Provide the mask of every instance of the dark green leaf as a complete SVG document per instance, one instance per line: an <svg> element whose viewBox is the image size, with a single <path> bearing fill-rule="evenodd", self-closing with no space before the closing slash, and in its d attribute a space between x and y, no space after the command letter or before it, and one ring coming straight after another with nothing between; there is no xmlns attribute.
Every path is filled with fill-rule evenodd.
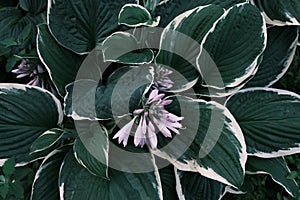
<svg viewBox="0 0 300 200"><path fill-rule="evenodd" d="M63 131L63 130L55 128L53 129L48 130L41 135L32 143L31 147L31 151L32 153L35 152L44 151L42 150L48 149L52 146L62 137Z"/></svg>
<svg viewBox="0 0 300 200"><path fill-rule="evenodd" d="M148 49L143 49L139 46L138 42L134 36L128 33L124 32L116 32L104 40L102 46L104 59L105 61L109 61L127 64L141 64L150 63L154 58L154 54L152 50Z"/></svg>
<svg viewBox="0 0 300 200"><path fill-rule="evenodd" d="M10 189L9 194L14 196L19 199L24 199L24 189L20 181L18 180L16 180L10 184Z"/></svg>
<svg viewBox="0 0 300 200"><path fill-rule="evenodd" d="M140 99L144 93L144 91L139 90L140 87L145 85L149 86L152 82L152 74L149 67L124 67L115 71L110 77L105 86L103 83L99 83L93 80L79 80L67 86L67 95L65 99L65 111L66 115L71 116L75 119L109 119L115 116L122 116L129 113L130 104L129 103L133 98ZM138 90L142 93L134 92Z"/></svg>
<svg viewBox="0 0 300 200"><path fill-rule="evenodd" d="M261 0L254 0L254 1L257 6L263 13L267 23L274 25L300 25L300 14L299 9L300 11L300 5L298 1L296 0L274 0L270 2L271 1Z"/></svg>
<svg viewBox="0 0 300 200"><path fill-rule="evenodd" d="M7 63L5 67L6 67L6 72L10 72L15 66L17 62L21 60L22 59L16 56L12 56L7 59Z"/></svg>
<svg viewBox="0 0 300 200"><path fill-rule="evenodd" d="M267 158L276 157L284 155L288 155L300 152L300 137L299 133L300 125L298 121L300 118L300 96L294 93L287 91L275 89L259 88L251 88L242 90L232 96L227 100L226 105L234 116L242 129L246 141L248 154Z"/></svg>
<svg viewBox="0 0 300 200"><path fill-rule="evenodd" d="M168 160L177 168L184 171L190 171L197 172L206 177L237 187L241 185L243 181L246 159L246 148L244 139L241 131L236 121L226 108L216 103L211 103L201 100L190 100L182 97L178 97L179 104L176 107L175 100L171 105L166 108L171 112L178 115L178 110L180 110L181 114L179 114L185 118L181 121L184 129L180 130L180 134L176 135L171 141L158 134L159 138L158 144L159 149L154 151L155 154Z"/></svg>
<svg viewBox="0 0 300 200"><path fill-rule="evenodd" d="M109 147L108 134L105 128L97 122L83 121L76 121L77 132L79 133L80 137L76 139L73 149L74 151L74 155L78 162L90 172L93 174L102 178L108 178L108 157Z"/></svg>
<svg viewBox="0 0 300 200"><path fill-rule="evenodd" d="M30 147L33 141L40 135L47 130L55 127L62 122L63 115L61 105L58 99L46 90L36 87L27 86L18 84L6 84L2 83L0 86L0 113L1 111L0 120L0 159L3 159L14 156L16 160L16 163L25 163L34 159L34 155L29 156Z"/></svg>
<svg viewBox="0 0 300 200"><path fill-rule="evenodd" d="M60 196L66 200L80 200L84 199L95 200L104 199L117 200L122 199L127 200L136 199L155 200L160 199L161 191L160 184L156 178L154 172L144 173L127 173L114 170L110 168L109 171L110 180L103 179L90 174L87 170L77 163L73 155L69 153L66 157L63 163L61 168L59 181L60 187Z"/></svg>
<svg viewBox="0 0 300 200"><path fill-rule="evenodd" d="M284 187L286 191L290 194L295 198L299 196L299 187L295 180L293 179L297 177L297 171L296 173L296 177L290 177L289 179L289 175L292 174L289 169L285 160L283 157L273 158L261 158L249 156L246 165L246 171L248 171L252 173L265 173L270 174L273 180Z"/></svg>
<svg viewBox="0 0 300 200"><path fill-rule="evenodd" d="M297 45L298 38L298 34L297 27L281 27L275 26L267 29L267 34L268 40L266 49L263 54L263 58L262 62L259 66L257 71L252 79L247 83L245 87L259 87L270 86L280 79L285 73L288 69L294 57Z"/></svg>
<svg viewBox="0 0 300 200"><path fill-rule="evenodd" d="M44 64L47 68L51 77L59 92L63 97L66 93L65 86L75 80L77 73L85 57L86 56L80 56L66 49L59 44L53 37L49 31L47 26L48 25L45 24L38 26L37 46L40 59L42 60Z"/></svg>
<svg viewBox="0 0 300 200"><path fill-rule="evenodd" d="M9 184L7 183L3 184L1 184L0 187L0 194L3 199L6 199L7 194L8 196L9 188Z"/></svg>
<svg viewBox="0 0 300 200"><path fill-rule="evenodd" d="M214 4L222 6L222 7L227 9L236 4L246 2L246 0L199 0L195 0L187 2L186 0L170 0L168 1L163 1L156 7L155 11L155 15L157 16L161 16L161 18L159 26L161 27L165 27L172 20L177 16L182 13L189 10L199 6L202 6L210 4Z"/></svg>
<svg viewBox="0 0 300 200"><path fill-rule="evenodd" d="M225 96L228 88L233 89L240 86L241 84L245 84L245 80L249 79L256 71L258 62L263 51L266 45L266 28L262 17L259 11L255 6L246 3L244 4L240 4L229 9L225 16L218 22L214 30L207 37L203 46L204 50L198 60L198 64L203 80L202 86L213 88L222 89L225 91ZM227 93L228 96L231 93Z"/></svg>
<svg viewBox="0 0 300 200"><path fill-rule="evenodd" d="M195 84L200 75L196 66L197 58L201 50L201 43L204 37L213 26L216 21L221 17L224 11L221 7L214 5L204 7L198 7L192 10L190 10L178 16L165 28L161 38L160 51L156 59L156 62L171 68L174 72L168 77L175 83L171 89L172 90L176 90L190 87Z"/></svg>
<svg viewBox="0 0 300 200"><path fill-rule="evenodd" d="M225 193L225 185L224 184L214 180L210 179L207 178L198 173L190 172L186 172L178 170L176 170L176 176L177 186L178 184L177 192L179 196L184 197L185 200L218 200L222 198L222 197Z"/></svg>
<svg viewBox="0 0 300 200"><path fill-rule="evenodd" d="M85 0L87 1L77 0L68 1L62 0L51 0L49 3L49 10L48 20L50 29L57 41L65 47L79 54L87 53L99 44L108 36L118 28L118 14L125 3L134 3L133 0L122 1L118 0L103 1Z"/></svg>
<svg viewBox="0 0 300 200"><path fill-rule="evenodd" d="M162 185L163 195L163 199L166 200L177 200L179 199L176 191L176 179L173 165L169 165L169 166L159 170L160 177Z"/></svg>
<svg viewBox="0 0 300 200"><path fill-rule="evenodd" d="M59 199L59 188L58 181L60 169L62 162L63 161L66 154L70 149L72 147L68 146L65 146L50 153L44 160L37 172L33 184L32 189L31 200L39 200L44 199L51 200L55 200Z"/></svg>
<svg viewBox="0 0 300 200"><path fill-rule="evenodd" d="M2 170L3 174L7 177L9 177L14 174L15 170L15 159L13 158L8 158L10 159L6 160L2 168Z"/></svg>
<svg viewBox="0 0 300 200"><path fill-rule="evenodd" d="M47 0L37 0L39 1L33 0L20 0L19 2L22 9L30 13L35 14L36 14L46 9L47 4Z"/></svg>
<svg viewBox="0 0 300 200"><path fill-rule="evenodd" d="M137 4L127 4L123 6L119 14L118 21L119 24L123 24L130 27L138 27L143 25L146 26L150 26L154 27L158 25L160 17L159 17L156 19L152 19L151 15L147 9Z"/></svg>

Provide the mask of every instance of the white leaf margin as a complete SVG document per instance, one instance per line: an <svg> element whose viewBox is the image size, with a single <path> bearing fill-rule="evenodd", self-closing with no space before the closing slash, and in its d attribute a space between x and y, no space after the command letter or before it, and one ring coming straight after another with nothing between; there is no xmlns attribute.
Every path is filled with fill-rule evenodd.
<svg viewBox="0 0 300 200"><path fill-rule="evenodd" d="M208 168L201 167L198 165L196 160L184 160L185 163L180 162L175 158L174 158L166 153L161 151L159 149L155 150L151 150L152 153L167 160L173 164L176 168L180 170L185 171L197 172L204 176L209 178L231 186L235 188L237 187L235 186L229 182L223 177L216 172L211 168L207 167ZM224 110L225 117L226 117L232 121L228 125L232 128L234 136L237 138L240 143L242 148L240 150L240 163L243 170L243 174L245 175L245 167L248 155L246 151L246 145L244 137L242 131L237 122L233 116L226 107L216 102L207 102L203 100L199 100L191 99L195 102L201 102L207 104L213 105L220 109Z"/></svg>
<svg viewBox="0 0 300 200"><path fill-rule="evenodd" d="M261 56L265 50L267 46L267 29L265 20L262 14L260 14L262 18L263 23L262 24L262 34L261 34L264 39L263 46L261 53L257 55L257 56L253 61L247 68L246 73L241 77L237 78L231 83L230 84L223 87L219 87L208 85L202 85L205 87L211 88L219 90L223 90L227 87L231 88L236 87L242 87L246 84L245 80L249 79L253 74L255 74L258 68L259 61ZM203 49L203 47L206 41L208 36L212 33L218 24L219 23L221 23L232 9L241 7L242 6L249 5L249 1L245 1L247 2L237 4L233 6L227 10L225 12L215 23L213 27L208 32L201 42L200 54L198 55L197 60L199 59ZM202 77L203 77L203 72L202 72L198 62L196 63L197 67ZM226 94L225 90L220 93L225 93L225 96Z"/></svg>
<svg viewBox="0 0 300 200"><path fill-rule="evenodd" d="M297 147L293 147L288 149L275 151L268 153L260 151L257 150L256 152L252 153L248 153L249 156L256 156L262 158L274 158L282 156L292 155L293 154L300 153L300 140L299 143L295 143L295 145L299 145ZM254 91L265 91L277 93L279 95L289 95L293 97L298 99L300 103L300 95L297 94L293 92L285 90L272 88L258 87L252 87L254 88L249 88L243 89L232 95L226 100L225 105L226 107L227 102L236 94L240 93L244 93Z"/></svg>
<svg viewBox="0 0 300 200"><path fill-rule="evenodd" d="M153 19L151 15L147 9L140 5L136 4L128 3L130 4L125 4L121 9L118 16L118 24L121 25L125 25L129 27L135 28L136 27L143 26L154 27L158 26L158 25L160 21L160 16L157 17ZM120 20L121 16L128 7L135 8L139 9L146 14L149 20L147 22L143 22L136 24L129 24L124 22L120 22Z"/></svg>

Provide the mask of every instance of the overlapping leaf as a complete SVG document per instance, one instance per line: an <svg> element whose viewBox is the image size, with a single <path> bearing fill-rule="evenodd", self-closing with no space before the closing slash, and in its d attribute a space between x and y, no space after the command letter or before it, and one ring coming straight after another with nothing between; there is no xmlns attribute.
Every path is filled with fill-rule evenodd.
<svg viewBox="0 0 300 200"><path fill-rule="evenodd" d="M109 119L115 116L123 116L130 113L131 102L139 103L145 91L139 89L144 86L148 87L152 82L152 75L151 68L147 67L122 67L114 72L110 77L105 85L103 83L92 80L79 80L67 86L67 95L65 99L65 114L72 117L75 119Z"/></svg>
<svg viewBox="0 0 300 200"><path fill-rule="evenodd" d="M213 27L216 22L222 15L224 11L221 7L214 5L210 5L196 8L185 12L178 16L172 21L169 24L164 30L161 37L160 48L159 54L156 58L156 63L164 65L171 68L174 72L170 77L174 84L171 90L175 90L188 88L194 85L199 77L199 73L196 66L196 61L201 49L200 45L207 32Z"/></svg>
<svg viewBox="0 0 300 200"><path fill-rule="evenodd" d="M100 178L90 174L87 170L77 163L73 155L69 153L66 157L63 163L61 168L59 181L60 189L60 195L62 199L69 200L78 200L87 199L91 200L108 199L112 200L127 199L137 199L154 200L161 199L161 189L159 181L155 176L154 172L144 173L129 173L118 171L113 169L109 169L109 174L110 180Z"/></svg>
<svg viewBox="0 0 300 200"><path fill-rule="evenodd" d="M300 152L300 138L299 131L300 127L298 122L300 118L300 98L297 94L287 91L275 89L259 88L250 88L248 89L242 90L232 96L227 100L226 105L234 116L239 124L243 132L247 146L247 152L252 155L265 158L269 158L292 154Z"/></svg>
<svg viewBox="0 0 300 200"><path fill-rule="evenodd" d="M298 34L297 27L279 27L274 26L267 29L267 34L268 38L267 45L266 49L263 54L263 60L259 66L257 71L254 76L246 85L246 87L259 87L270 86L280 79L285 73L288 69L294 57L297 45L298 38Z"/></svg>
<svg viewBox="0 0 300 200"><path fill-rule="evenodd" d="M267 23L274 25L281 25L279 26L286 25L300 25L300 14L299 9L300 11L300 5L298 1L296 0L275 0L271 2L270 1L262 0L255 0L253 1L263 13Z"/></svg>
<svg viewBox="0 0 300 200"><path fill-rule="evenodd" d="M114 0L106 1L102 1L86 0L88 1L76 0L69 1L61 0L49 0L48 19L49 27L51 32L59 43L65 47L77 53L82 54L88 53L90 51L104 40L108 36L113 32L117 30L118 24L118 15L121 8L125 3L134 3L134 0L126 1L120 1Z"/></svg>
<svg viewBox="0 0 300 200"><path fill-rule="evenodd" d="M44 24L39 26L38 27L37 43L38 53L40 58L43 62L49 72L50 75L60 94L63 96L65 95L65 86L70 83L74 81L77 73L85 57L86 56L80 56L66 49L59 44L53 37L49 31L47 25Z"/></svg>
<svg viewBox="0 0 300 200"><path fill-rule="evenodd" d="M171 141L163 137L159 137L159 149L154 151L154 154L169 160L177 168L184 171L190 171L197 172L206 177L231 185L238 187L242 184L244 174L246 159L246 149L242 133L236 121L226 109L218 104L205 102L201 100L197 101L190 100L180 97L177 105L172 105L172 107L168 107L172 113L179 114L179 109L183 118L182 123L184 129L180 130L180 134L175 136Z"/></svg>
<svg viewBox="0 0 300 200"><path fill-rule="evenodd" d="M266 29L263 18L257 8L249 4L245 3L246 4L239 4L229 9L226 14L217 24L214 30L209 34L204 43L202 52L198 59L198 65L203 79L202 86L220 90L226 95L231 94L226 90L233 90L240 87L245 84L248 79L251 78L256 71L260 60L261 55L265 48L266 44ZM202 93L200 89L198 92L202 94L206 94L205 89ZM213 96L218 94L209 94Z"/></svg>
<svg viewBox="0 0 300 200"><path fill-rule="evenodd" d="M0 119L0 159L3 159L14 156L17 163L21 163L28 162L34 159L34 155L29 155L31 145L39 136L47 130L55 127L62 122L63 116L62 109L59 101L51 94L44 89L16 84L0 84L0 108L1 112Z"/></svg>
<svg viewBox="0 0 300 200"><path fill-rule="evenodd" d="M251 173L265 173L270 174L273 180L284 187L286 191L294 197L297 198L299 195L299 187L297 183L294 179L288 179L288 175L290 174L290 169L289 169L285 160L283 157L273 158L264 158L252 157L253 156L249 157L248 158L246 165L246 170Z"/></svg>

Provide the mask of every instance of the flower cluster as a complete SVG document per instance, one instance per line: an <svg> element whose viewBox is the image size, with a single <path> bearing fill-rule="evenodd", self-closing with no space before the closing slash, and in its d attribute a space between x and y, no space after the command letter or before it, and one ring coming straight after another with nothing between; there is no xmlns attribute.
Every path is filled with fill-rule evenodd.
<svg viewBox="0 0 300 200"><path fill-rule="evenodd" d="M47 73L47 72L41 64L32 60L27 59L23 59L20 64L19 64L17 69L12 70L13 73L17 74L16 78L20 78L29 77L31 80L26 84L28 85L37 86L48 90L54 94L54 95L58 96L56 89L54 85L50 79Z"/></svg>
<svg viewBox="0 0 300 200"><path fill-rule="evenodd" d="M164 91L168 90L172 87L174 83L169 77L173 72L173 71L168 69L165 67L161 66L157 66L155 72L155 77L154 84L159 90Z"/></svg>
<svg viewBox="0 0 300 200"><path fill-rule="evenodd" d="M124 147L127 145L128 139L131 132L132 128L136 121L138 121L138 125L135 131L134 138L134 142L135 146L139 146L143 147L146 142L147 138L148 138L150 145L152 149L156 149L158 144L156 133L157 130L166 137L172 137L171 131L179 135L178 129L183 128L180 122L184 118L175 115L167 111L164 106L171 104L172 100L168 99L164 99L165 94L159 94L159 90L155 89L151 91L151 92L143 108L134 110L133 115L134 115L133 119L119 130L114 136L113 139L118 138L118 142L123 143Z"/></svg>

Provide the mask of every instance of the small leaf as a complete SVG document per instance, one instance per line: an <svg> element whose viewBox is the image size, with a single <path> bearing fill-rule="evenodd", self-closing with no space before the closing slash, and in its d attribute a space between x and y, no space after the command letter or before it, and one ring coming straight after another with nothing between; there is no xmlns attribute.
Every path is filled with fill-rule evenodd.
<svg viewBox="0 0 300 200"><path fill-rule="evenodd" d="M291 171L289 175L288 174L287 179L294 179L298 177L299 175L297 171Z"/></svg>
<svg viewBox="0 0 300 200"><path fill-rule="evenodd" d="M22 59L16 56L12 56L7 59L7 63L5 67L6 67L6 72L10 72L15 66L17 62L21 60Z"/></svg>
<svg viewBox="0 0 300 200"><path fill-rule="evenodd" d="M150 49L143 49L139 45L135 37L132 35L128 33L124 32L116 32L110 36L105 39L102 44L103 55L104 57L104 61L109 61L127 64L141 64L150 63L154 58L154 54L152 50Z"/></svg>
<svg viewBox="0 0 300 200"><path fill-rule="evenodd" d="M9 184L7 183L5 184L0 184L0 194L3 199L7 199L6 198L9 192Z"/></svg>
<svg viewBox="0 0 300 200"><path fill-rule="evenodd" d="M118 21L119 24L123 24L128 26L131 27L136 27L144 25L153 27L158 25L160 18L161 17L155 18L157 19L152 19L151 15L148 10L141 6L137 4L127 4L123 6L119 14Z"/></svg>
<svg viewBox="0 0 300 200"><path fill-rule="evenodd" d="M63 134L63 130L55 128L53 129L48 130L38 137L33 143L31 147L31 153L42 151L48 149L52 146L61 138Z"/></svg>
<svg viewBox="0 0 300 200"><path fill-rule="evenodd" d="M10 189L9 193L12 195L13 195L17 198L23 199L24 197L24 189L20 181L18 180L13 181L15 182L10 183Z"/></svg>
<svg viewBox="0 0 300 200"><path fill-rule="evenodd" d="M109 146L108 135L107 130L97 122L84 121L83 120L76 122L77 131L80 133L80 138L76 138L73 149L75 157L80 164L93 174L102 178L108 178L108 158Z"/></svg>
<svg viewBox="0 0 300 200"><path fill-rule="evenodd" d="M15 170L15 159L13 158L9 158L4 164L2 169L3 173L6 177L9 177L14 174Z"/></svg>
<svg viewBox="0 0 300 200"><path fill-rule="evenodd" d="M296 177L293 177L292 177L295 171L291 172L284 158L283 157L271 158L262 158L251 156L249 156L246 165L246 171L252 173L266 173L270 175L275 182L279 184L292 196L296 198L299 196L299 187L294 178L296 178L298 174L296 173Z"/></svg>
<svg viewBox="0 0 300 200"><path fill-rule="evenodd" d="M299 9L300 11L300 5L298 1L296 0L275 0L271 1L259 0L255 0L253 1L262 12L263 13L267 23L270 24L279 26L288 25L300 25L300 14Z"/></svg>

